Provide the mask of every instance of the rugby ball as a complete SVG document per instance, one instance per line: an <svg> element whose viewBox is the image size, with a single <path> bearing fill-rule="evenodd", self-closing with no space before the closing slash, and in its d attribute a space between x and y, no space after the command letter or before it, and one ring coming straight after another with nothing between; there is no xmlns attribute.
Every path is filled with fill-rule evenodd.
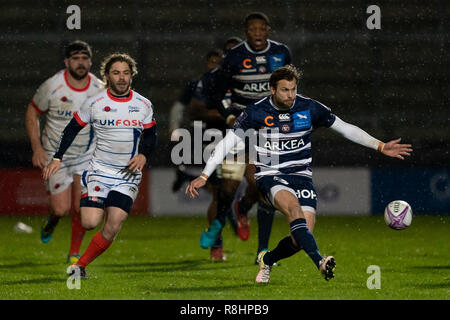
<svg viewBox="0 0 450 320"><path fill-rule="evenodd" d="M410 226L412 219L412 210L410 205L406 202L402 200L396 200L389 203L386 207L384 213L384 218L387 225L391 228L397 230L402 230Z"/></svg>

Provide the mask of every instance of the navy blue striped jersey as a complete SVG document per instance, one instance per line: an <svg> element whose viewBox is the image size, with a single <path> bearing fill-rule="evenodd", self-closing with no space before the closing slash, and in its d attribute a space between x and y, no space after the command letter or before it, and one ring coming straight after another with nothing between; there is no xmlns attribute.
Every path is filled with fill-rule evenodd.
<svg viewBox="0 0 450 320"><path fill-rule="evenodd" d="M255 177L257 179L262 176L288 174L300 175L310 177L312 176L311 163L312 159L311 146L311 137L314 130L320 127L330 127L334 122L336 117L329 108L317 101L298 94L291 109L281 110L274 106L271 97L267 97L254 104L249 105L236 120L233 131L242 138L253 136L249 132L253 129L258 131L258 140L255 146L256 156L255 163L257 170Z"/></svg>
<svg viewBox="0 0 450 320"><path fill-rule="evenodd" d="M289 48L285 45L269 39L267 48L261 51L256 52L252 50L246 41L245 41L225 52L224 59L217 73L216 84L216 89L213 97L214 103L219 110L223 109L222 100L227 91L231 89L231 112L228 109L228 114L232 113L238 115L248 105L270 95L270 91L269 80L272 72L285 65L291 63L291 54Z"/></svg>
<svg viewBox="0 0 450 320"><path fill-rule="evenodd" d="M214 108L210 99L213 95L216 87L216 79L218 68L216 68L203 74L200 80L196 84L196 86L193 92L193 96L204 103L208 109Z"/></svg>

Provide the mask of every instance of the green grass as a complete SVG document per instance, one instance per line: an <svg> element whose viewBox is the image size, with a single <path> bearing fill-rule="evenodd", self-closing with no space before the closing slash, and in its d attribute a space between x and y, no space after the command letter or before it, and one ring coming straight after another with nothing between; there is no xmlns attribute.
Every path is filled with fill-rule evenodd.
<svg viewBox="0 0 450 320"><path fill-rule="evenodd" d="M428 216L416 216L411 227L402 231L391 230L385 225L382 217L331 217L319 216L314 233L322 254L334 255L337 261L336 278L325 282L311 261L303 251L282 261L280 265L273 268L270 283L266 285L259 285L254 282L258 267L253 264L256 246L256 219L252 220L252 234L248 242L239 241L227 226L224 232L224 243L228 260L219 264L209 261L209 251L201 249L199 245L200 234L206 226L206 218L169 218L129 217L114 244L87 268L90 279L81 282L81 290L68 290L66 283L66 255L69 247L70 221L67 217L61 221L51 242L47 244L40 243L39 230L44 218L14 217L0 217L0 299L168 299L172 300L187 299L213 300L217 299L262 300L266 299L285 300L324 299L450 299L450 217ZM274 247L288 232L288 226L283 217L277 216L274 223L270 247ZM369 290L365 284L369 276L367 269L371 264L381 267L381 290ZM34 227L33 234L18 234L12 230L17 221L22 221ZM82 249L86 248L94 232L86 233Z"/></svg>

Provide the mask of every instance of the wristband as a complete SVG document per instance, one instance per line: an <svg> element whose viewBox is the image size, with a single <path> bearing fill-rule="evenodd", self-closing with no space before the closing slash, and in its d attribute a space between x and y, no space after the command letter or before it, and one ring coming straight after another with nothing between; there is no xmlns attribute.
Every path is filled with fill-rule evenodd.
<svg viewBox="0 0 450 320"><path fill-rule="evenodd" d="M207 181L208 177L209 176L203 173L198 177L200 178L206 181Z"/></svg>
<svg viewBox="0 0 450 320"><path fill-rule="evenodd" d="M60 162L62 162L62 159L53 157L52 161L53 160L56 160Z"/></svg>
<svg viewBox="0 0 450 320"><path fill-rule="evenodd" d="M386 143L380 142L379 142L377 150L380 152L382 152L384 148L385 144Z"/></svg>

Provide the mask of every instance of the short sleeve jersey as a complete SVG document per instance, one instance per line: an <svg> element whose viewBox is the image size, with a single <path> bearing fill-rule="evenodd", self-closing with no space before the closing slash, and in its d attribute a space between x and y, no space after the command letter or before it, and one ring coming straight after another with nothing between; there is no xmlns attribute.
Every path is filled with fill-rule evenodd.
<svg viewBox="0 0 450 320"><path fill-rule="evenodd" d="M231 100L233 104L239 108L243 108L249 104L254 103L265 97L270 95L269 79L273 71L283 66L291 63L291 53L288 47L285 45L269 39L266 49L257 52L252 50L248 43L245 41L231 49L227 51L222 64L218 72L218 87L222 86L221 81L228 79L230 82L227 89L231 89Z"/></svg>
<svg viewBox="0 0 450 320"><path fill-rule="evenodd" d="M257 169L255 178L268 175L294 174L308 177L312 176L311 164L312 160L311 145L312 132L319 127L330 127L334 122L336 117L329 108L319 102L301 95L297 95L293 105L289 110L282 110L275 107L270 97L265 98L258 102L247 107L236 120L234 127L235 133L244 138L249 135L245 132L251 129L257 130L259 138L255 148L257 158L255 162Z"/></svg>
<svg viewBox="0 0 450 320"><path fill-rule="evenodd" d="M130 90L130 95L126 98L115 98L108 90L104 90L103 92L87 100L82 106L80 111L74 114L74 117L80 125L84 126L91 122L96 140L96 147L91 162L91 169L98 169L108 173L115 174L126 166L130 159L134 157L138 152L138 147L141 134L144 129L150 128L156 124L153 113L152 102L135 91Z"/></svg>
<svg viewBox="0 0 450 320"><path fill-rule="evenodd" d="M88 74L88 84L85 88L79 89L72 87L68 81L66 70L62 70L45 81L37 90L31 101L31 105L36 109L38 113L46 115L46 121L41 136L43 148L50 154L54 154L57 150L62 132L72 118L74 113L78 111L85 100L95 95L104 90L103 83L91 73ZM89 125L81 131L65 154L65 158L75 158L82 154L91 153L93 150L92 132Z"/></svg>

